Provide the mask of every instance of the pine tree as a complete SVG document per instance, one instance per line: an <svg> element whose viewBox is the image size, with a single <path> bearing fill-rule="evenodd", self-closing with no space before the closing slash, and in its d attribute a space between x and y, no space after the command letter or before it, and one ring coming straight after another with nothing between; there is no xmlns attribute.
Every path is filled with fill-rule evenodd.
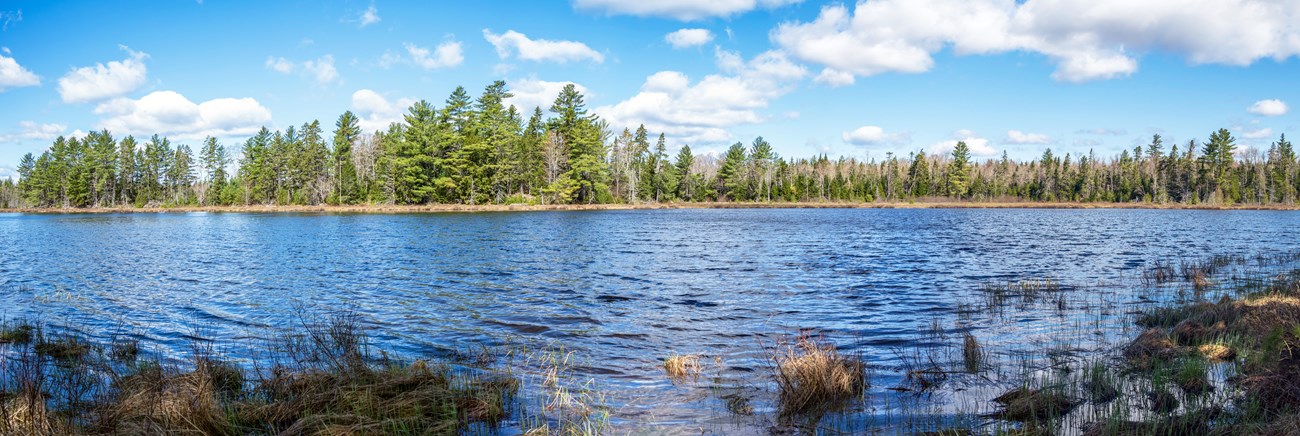
<svg viewBox="0 0 1300 436"><path fill-rule="evenodd" d="M948 166L947 177L947 190L948 196L956 198L965 198L970 185L971 170L970 165L970 154L969 149L965 141L958 141L952 152L951 159Z"/></svg>

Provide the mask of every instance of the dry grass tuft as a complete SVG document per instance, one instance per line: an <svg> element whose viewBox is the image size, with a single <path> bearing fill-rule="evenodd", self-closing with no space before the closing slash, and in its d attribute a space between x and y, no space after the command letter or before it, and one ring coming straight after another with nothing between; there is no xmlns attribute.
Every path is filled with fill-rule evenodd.
<svg viewBox="0 0 1300 436"><path fill-rule="evenodd" d="M1204 344L1197 347L1197 351L1204 357L1212 361L1219 362L1225 362L1234 360L1237 355L1236 351L1232 348L1226 345L1218 343Z"/></svg>
<svg viewBox="0 0 1300 436"><path fill-rule="evenodd" d="M47 408L46 399L40 395L20 395L6 400L0 399L0 434L11 435L52 436L68 434L62 423Z"/></svg>
<svg viewBox="0 0 1300 436"><path fill-rule="evenodd" d="M120 391L114 400L106 406L107 412L100 424L119 434L187 434L220 435L234 434L235 430L221 406L212 374L205 366L201 365L193 372L182 374L166 374L159 366L151 365L146 369L123 380L119 385Z"/></svg>
<svg viewBox="0 0 1300 436"><path fill-rule="evenodd" d="M688 378L697 378L701 371L701 367L700 362L701 356L696 354L688 355L681 355L673 354L665 359L663 363L663 367L667 375L674 380L680 380Z"/></svg>
<svg viewBox="0 0 1300 436"><path fill-rule="evenodd" d="M850 400L860 395L868 385L865 362L860 358L840 355L833 345L826 341L804 335L795 340L779 345L773 357L779 390L780 415L787 417L810 412L832 410L842 406Z"/></svg>

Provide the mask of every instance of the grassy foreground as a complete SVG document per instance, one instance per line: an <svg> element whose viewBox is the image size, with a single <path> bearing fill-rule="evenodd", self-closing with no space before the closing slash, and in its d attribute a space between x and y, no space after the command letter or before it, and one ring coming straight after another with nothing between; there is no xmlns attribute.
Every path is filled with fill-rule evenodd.
<svg viewBox="0 0 1300 436"><path fill-rule="evenodd" d="M322 323L304 324L299 332L276 339L270 367L250 369L218 359L210 350L198 346L187 364L169 364L142 356L136 341L116 340L107 347L95 345L78 336L46 332L42 327L10 322L0 331L0 342L9 347L0 362L0 434L47 435L111 434L292 435L460 434L478 423L493 425L506 417L520 381L506 373L485 369L455 369L450 365L419 361L403 364L370 355L356 317L339 316Z"/></svg>

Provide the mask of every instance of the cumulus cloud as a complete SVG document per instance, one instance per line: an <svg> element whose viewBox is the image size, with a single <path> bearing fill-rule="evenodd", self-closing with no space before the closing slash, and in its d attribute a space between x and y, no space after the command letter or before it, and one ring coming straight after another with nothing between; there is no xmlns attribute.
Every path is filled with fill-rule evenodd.
<svg viewBox="0 0 1300 436"><path fill-rule="evenodd" d="M509 81L509 91L513 96L505 101L504 105L514 105L518 111L526 116L530 116L534 108L541 108L544 112L549 109L563 88L573 82L555 81L546 81L533 78ZM587 88L574 82L575 89L583 94L588 95Z"/></svg>
<svg viewBox="0 0 1300 436"><path fill-rule="evenodd" d="M774 42L798 58L861 77L888 72L915 73L927 71L933 67L933 54L946 48L961 56L1024 51L1045 55L1057 65L1052 77L1058 81L1078 82L1127 76L1138 70L1137 52L1158 51L1181 55L1194 64L1248 65L1262 58L1283 59L1300 54L1300 29L1290 24L1300 18L1300 3L1257 0L1210 0L1192 3L1181 0L1149 1L1109 0L876 0L859 2L851 9L842 5L825 6L814 21L782 23L771 35Z"/></svg>
<svg viewBox="0 0 1300 436"><path fill-rule="evenodd" d="M1244 139L1262 139L1271 138L1273 135L1273 130L1270 128L1262 128L1257 130L1247 131L1242 133L1241 136Z"/></svg>
<svg viewBox="0 0 1300 436"><path fill-rule="evenodd" d="M39 86L41 78L18 64L14 58L0 54L0 92L10 88L14 88L30 86ZM4 53L9 54L8 48L5 48Z"/></svg>
<svg viewBox="0 0 1300 436"><path fill-rule="evenodd" d="M847 143L858 145L867 145L880 143L886 140L886 135L882 127L868 125L860 127L852 131L847 131L842 133L842 140Z"/></svg>
<svg viewBox="0 0 1300 436"><path fill-rule="evenodd" d="M829 68L824 68L819 75L814 78L814 82L827 85L833 87L838 87L851 85L855 83L855 79L854 74Z"/></svg>
<svg viewBox="0 0 1300 436"><path fill-rule="evenodd" d="M295 63L283 57L268 57L265 63L265 67L282 74L291 74L298 71L322 85L325 85L337 82L339 78L338 72L334 65L334 59L332 55L328 54L317 59L305 61L300 64Z"/></svg>
<svg viewBox="0 0 1300 436"><path fill-rule="evenodd" d="M182 139L196 139L208 136L225 137L250 135L272 120L270 111L252 98L217 98L196 104L179 93L172 91L155 91L139 99L117 98L101 103L94 109L94 113L103 116L96 128L107 129L118 134L146 135L159 134L172 136Z"/></svg>
<svg viewBox="0 0 1300 436"><path fill-rule="evenodd" d="M739 125L760 123L767 118L758 112L768 107L769 102L792 91L795 82L808 76L807 70L789 60L781 53L774 51L765 52L748 61L741 58L738 54L718 49L715 53L715 61L721 73L706 76L693 83L684 73L673 71L662 71L647 77L639 93L619 103L594 109L596 113L607 119L616 128L645 124L651 131L662 132L689 143L720 144L731 141L733 136L727 129Z"/></svg>
<svg viewBox="0 0 1300 436"><path fill-rule="evenodd" d="M58 80L59 94L65 103L77 103L93 101L120 96L136 90L146 83L147 69L143 61L148 58L148 54L131 50L125 46L118 46L129 54L124 60L98 64L74 69Z"/></svg>
<svg viewBox="0 0 1300 436"><path fill-rule="evenodd" d="M405 43L404 46L409 55L412 62L416 65L427 70L431 70L455 67L461 65L464 60L461 43L453 40L444 42L435 47L433 51L418 46L412 43Z"/></svg>
<svg viewBox="0 0 1300 436"><path fill-rule="evenodd" d="M359 125L363 131L369 132L386 130L391 123L402 121L404 111L418 100L410 98L400 98L392 102L382 95L370 89L360 89L352 94L350 110L359 118Z"/></svg>
<svg viewBox="0 0 1300 436"><path fill-rule="evenodd" d="M304 70L320 84L328 84L338 80L338 74L334 64L333 56L328 54L314 61L309 60L303 63Z"/></svg>
<svg viewBox="0 0 1300 436"><path fill-rule="evenodd" d="M1028 133L1017 130L1009 130L1006 135L1003 142L1007 144L1047 144L1051 142L1051 138L1047 135L1044 134Z"/></svg>
<svg viewBox="0 0 1300 436"><path fill-rule="evenodd" d="M679 49L693 47L703 45L711 42L714 38L713 34L708 29L698 28L684 28L667 34L664 39L674 48Z"/></svg>
<svg viewBox="0 0 1300 436"><path fill-rule="evenodd" d="M927 147L927 152L933 155L940 155L949 154L955 149L956 145L959 141L965 141L972 156L977 157L992 157L998 155L999 151L990 146L990 142L988 139L979 137L973 132L968 130L958 130L954 135L953 139L938 142Z"/></svg>
<svg viewBox="0 0 1300 436"><path fill-rule="evenodd" d="M380 17L374 4L371 4L361 15L358 19L359 26L363 28L381 21Z"/></svg>
<svg viewBox="0 0 1300 436"><path fill-rule="evenodd" d="M4 134L0 134L0 143L9 142L18 142L24 140L49 140L63 134L68 129L66 125L54 123L39 123L27 120L18 122L18 129Z"/></svg>
<svg viewBox="0 0 1300 436"><path fill-rule="evenodd" d="M1266 100L1261 100L1256 102L1248 108L1248 112L1254 114L1264 116L1281 116L1287 114L1289 109L1285 102L1277 99L1270 99Z"/></svg>
<svg viewBox="0 0 1300 436"><path fill-rule="evenodd" d="M583 43L574 41L557 41L542 39L532 39L521 33L511 30L501 34L495 34L489 29L483 29L483 37L495 47L498 56L502 59L507 59L513 56L525 61L567 63L573 61L589 61L600 63L604 61L604 56Z"/></svg>
<svg viewBox="0 0 1300 436"><path fill-rule="evenodd" d="M611 15L655 16L671 18L686 21L715 17L726 17L750 11L759 7L774 8L800 2L802 0L711 0L707 1L691 0L575 0L573 3L575 8L602 12Z"/></svg>

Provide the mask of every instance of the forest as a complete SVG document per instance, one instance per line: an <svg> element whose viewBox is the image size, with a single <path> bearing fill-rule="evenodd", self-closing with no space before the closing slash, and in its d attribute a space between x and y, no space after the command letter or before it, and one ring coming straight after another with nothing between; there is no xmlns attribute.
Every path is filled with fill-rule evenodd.
<svg viewBox="0 0 1300 436"><path fill-rule="evenodd" d="M719 156L694 154L687 144L670 158L665 134L654 135L643 127L618 131L586 108L583 95L570 84L562 90L546 113L539 107L526 114L505 103L511 96L504 81L495 81L476 99L458 86L439 109L426 101L415 102L400 121L382 131L364 132L352 111L339 115L330 138L318 120L272 132L264 127L233 150L210 136L193 148L162 136L114 138L109 131L92 132L82 137L58 137L41 155L25 154L18 165L19 180L0 180L0 208L172 207L185 206L364 204L569 204L723 201L772 202L897 202L939 198L956 201L1106 202L1164 204L1294 204L1300 187L1300 163L1284 133L1265 150L1240 149L1228 129L1218 129L1204 142L1166 145L1158 134L1149 143L1110 157L1058 155L1047 149L1038 160L1016 161L1006 157L975 161L966 143L958 143L951 153L934 155L921 150L904 157L890 153L878 161L828 157L784 158L761 136L747 144L735 143Z"/></svg>

